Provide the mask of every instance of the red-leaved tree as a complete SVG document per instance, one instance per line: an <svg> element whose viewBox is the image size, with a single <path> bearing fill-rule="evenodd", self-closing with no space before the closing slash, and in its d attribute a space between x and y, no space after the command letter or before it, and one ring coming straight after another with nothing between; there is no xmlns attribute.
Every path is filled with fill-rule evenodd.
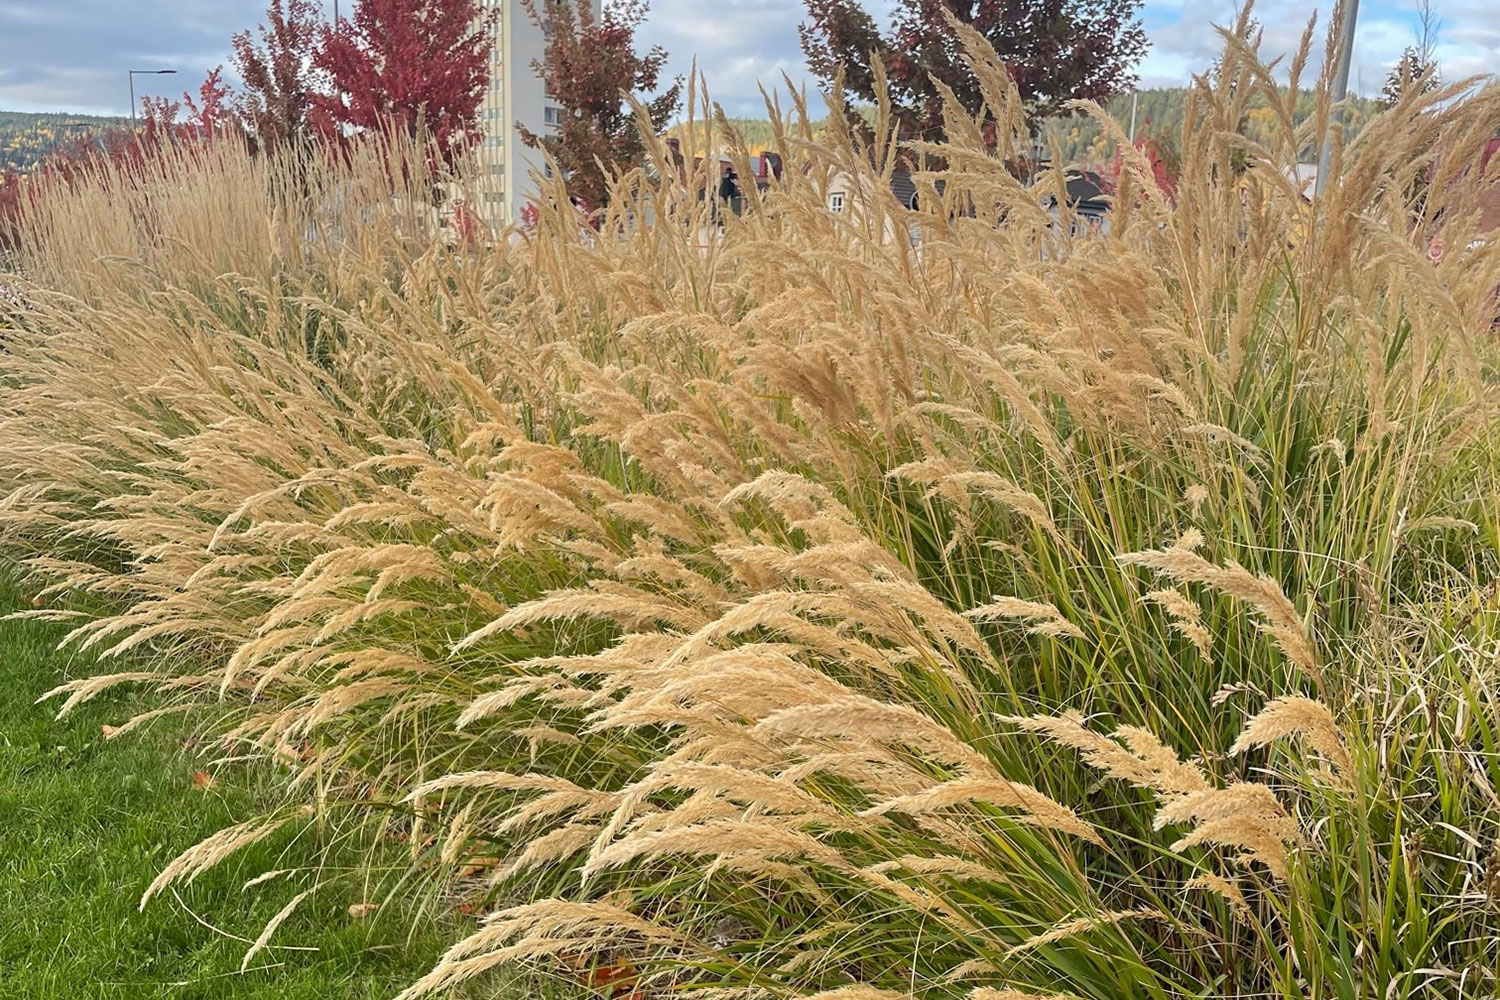
<svg viewBox="0 0 1500 1000"><path fill-rule="evenodd" d="M244 136L246 129L231 88L222 78L223 70L221 65L210 71L200 85L197 97L184 91L181 101L160 97L143 97L138 144L144 155L161 147L163 143L176 143Z"/></svg>
<svg viewBox="0 0 1500 1000"><path fill-rule="evenodd" d="M323 30L312 61L315 68L328 75L329 90L311 95L311 111L325 132L336 134L347 128L363 131L400 130L414 136L421 124L434 139L442 156L450 163L482 136L478 112L488 83L493 13L485 16L476 0L360 0L352 19Z"/></svg>
<svg viewBox="0 0 1500 1000"><path fill-rule="evenodd" d="M635 32L648 13L646 0L612 0L597 19L590 0L545 1L545 19L535 0L522 0L529 14L539 24L551 24L545 59L533 65L546 82L550 97L564 112L556 134L542 136L518 124L522 140L532 147L544 147L567 175L571 194L591 206L602 206L608 198L608 176L643 164L646 147L633 113L624 100L631 92L641 95L654 129L660 133L678 108L682 84L679 78L654 99L644 96L655 89L668 55L659 45L639 54L635 47Z"/></svg>
<svg viewBox="0 0 1500 1000"><path fill-rule="evenodd" d="M10 251L19 242L24 211L28 206L30 191L28 178L12 168L6 167L0 174L0 254ZM0 285L0 296L6 296L4 288Z"/></svg>
<svg viewBox="0 0 1500 1000"><path fill-rule="evenodd" d="M798 29L811 70L829 85L842 67L846 94L873 103L878 100L874 59L886 70L894 112L906 137L938 140L943 136L942 99L937 83L948 86L969 113L977 113L983 105L979 84L964 62L948 17L976 30L987 39L1004 62L1032 118L1048 117L1071 99L1104 99L1135 84L1133 69L1148 45L1139 17L1143 0L903 0L885 33L857 0L805 0L810 19Z"/></svg>
<svg viewBox="0 0 1500 1000"><path fill-rule="evenodd" d="M258 30L259 42L249 29L233 36L233 62L245 88L238 101L240 114L262 148L270 150L306 140L310 136L309 117L312 96L317 88L312 67L319 29L324 25L317 0L270 0L265 21Z"/></svg>
<svg viewBox="0 0 1500 1000"><path fill-rule="evenodd" d="M1169 199L1175 198L1177 182L1180 169L1180 157L1173 142L1165 136L1136 138L1132 145L1144 155L1150 167L1155 185ZM1104 192L1112 196L1118 196L1125 164L1123 151L1117 148L1102 177Z"/></svg>
<svg viewBox="0 0 1500 1000"><path fill-rule="evenodd" d="M23 230L26 212L51 190L69 187L90 176L110 184L135 182L142 168L163 151L190 145L205 149L211 142L243 140L246 132L232 99L232 91L222 78L222 66L208 72L195 97L185 92L181 101L149 96L142 98L139 128L117 127L75 134L54 148L35 172L24 177L11 171L0 173L0 252L15 246Z"/></svg>

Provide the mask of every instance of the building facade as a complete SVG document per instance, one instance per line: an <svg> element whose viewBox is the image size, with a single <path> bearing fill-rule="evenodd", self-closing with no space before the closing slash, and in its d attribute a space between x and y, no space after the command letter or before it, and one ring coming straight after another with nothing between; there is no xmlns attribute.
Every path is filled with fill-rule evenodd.
<svg viewBox="0 0 1500 1000"><path fill-rule="evenodd" d="M480 113L485 136L480 149L481 181L477 199L480 218L494 228L522 219L525 207L536 200L536 185L532 176L545 173L545 161L540 152L522 143L518 123L539 136L555 132L564 111L552 100L537 67L545 58L548 29L536 23L521 0L484 0L485 10L495 12L489 86ZM536 8L543 16L553 0L536 0ZM600 16L601 0L590 0L596 17Z"/></svg>

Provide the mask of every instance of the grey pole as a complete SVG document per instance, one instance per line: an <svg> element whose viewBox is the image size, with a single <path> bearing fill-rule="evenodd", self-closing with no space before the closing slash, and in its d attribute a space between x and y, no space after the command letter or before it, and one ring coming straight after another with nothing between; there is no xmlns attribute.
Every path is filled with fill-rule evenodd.
<svg viewBox="0 0 1500 1000"><path fill-rule="evenodd" d="M1344 0L1345 15L1341 30L1339 50L1339 63L1336 70L1333 83L1332 101L1336 106L1347 98L1347 85L1352 56L1359 0ZM1330 126L1330 134L1326 136L1321 151L1315 189L1315 195L1321 195L1326 187L1330 165L1333 127L1343 127L1344 115L1341 110L1336 112Z"/></svg>
<svg viewBox="0 0 1500 1000"><path fill-rule="evenodd" d="M177 73L175 69L145 70L129 70L128 75L130 87L131 115L132 128L137 127L138 123L135 100L134 81L134 75L169 75Z"/></svg>

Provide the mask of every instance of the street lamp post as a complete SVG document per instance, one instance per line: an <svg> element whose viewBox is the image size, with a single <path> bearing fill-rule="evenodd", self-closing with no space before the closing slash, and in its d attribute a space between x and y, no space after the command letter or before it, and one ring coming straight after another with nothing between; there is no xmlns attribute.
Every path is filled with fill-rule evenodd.
<svg viewBox="0 0 1500 1000"><path fill-rule="evenodd" d="M133 128L137 125L137 118L134 85L134 75L169 75L177 73L176 69L161 69L159 70L129 70L128 75L130 90L131 119Z"/></svg>
<svg viewBox="0 0 1500 1000"><path fill-rule="evenodd" d="M1355 30L1360 0L1345 0L1338 55L1339 60L1333 80L1332 102L1336 107L1346 99L1348 78L1353 52ZM1331 158L1332 136L1333 127L1342 128L1345 116L1343 111L1339 110L1335 114L1321 149L1315 187L1315 195L1321 195L1327 186Z"/></svg>

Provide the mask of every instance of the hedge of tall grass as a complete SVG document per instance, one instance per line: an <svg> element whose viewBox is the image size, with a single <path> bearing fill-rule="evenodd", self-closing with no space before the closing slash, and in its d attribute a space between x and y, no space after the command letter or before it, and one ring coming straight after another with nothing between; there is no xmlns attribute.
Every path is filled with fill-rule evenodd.
<svg viewBox="0 0 1500 1000"><path fill-rule="evenodd" d="M1241 27L1217 80L1192 91L1174 203L1130 157L1108 235L1070 235L1002 165L1030 145L1017 97L990 50L966 38L996 128L950 108L947 144L897 151L883 115L872 146L839 127L815 138L799 105L775 126L788 171L741 216L715 219L660 147L652 170L622 178L598 233L551 209L528 235L455 251L426 228L418 157L365 148L345 167L250 158L227 146L165 154L135 184L102 175L46 201L20 251L29 281L0 353L0 538L30 572L40 615L76 620L71 644L147 656L152 669L82 680L55 693L65 709L122 682L158 689L162 712L189 701L219 704L225 758L276 757L287 769L284 806L208 840L153 877L142 904L246 844L317 822L403 839L412 862L399 890L477 906L486 919L403 997L419 997L512 962L561 973L592 965L645 996L878 998L1477 997L1495 993L1500 857L1494 291L1500 284L1500 242L1426 259L1424 236L1440 228L1450 249L1470 242L1479 150L1500 124L1500 90L1411 96L1332 154L1337 178L1311 202L1285 176L1329 128L1326 79L1314 119L1290 126L1308 42L1292 63L1290 91L1250 54ZM930 157L917 210L898 206L883 179L901 155ZM1273 146L1249 144L1235 130L1252 98L1267 101L1284 123ZM835 173L863 192L835 215L823 198Z"/></svg>

